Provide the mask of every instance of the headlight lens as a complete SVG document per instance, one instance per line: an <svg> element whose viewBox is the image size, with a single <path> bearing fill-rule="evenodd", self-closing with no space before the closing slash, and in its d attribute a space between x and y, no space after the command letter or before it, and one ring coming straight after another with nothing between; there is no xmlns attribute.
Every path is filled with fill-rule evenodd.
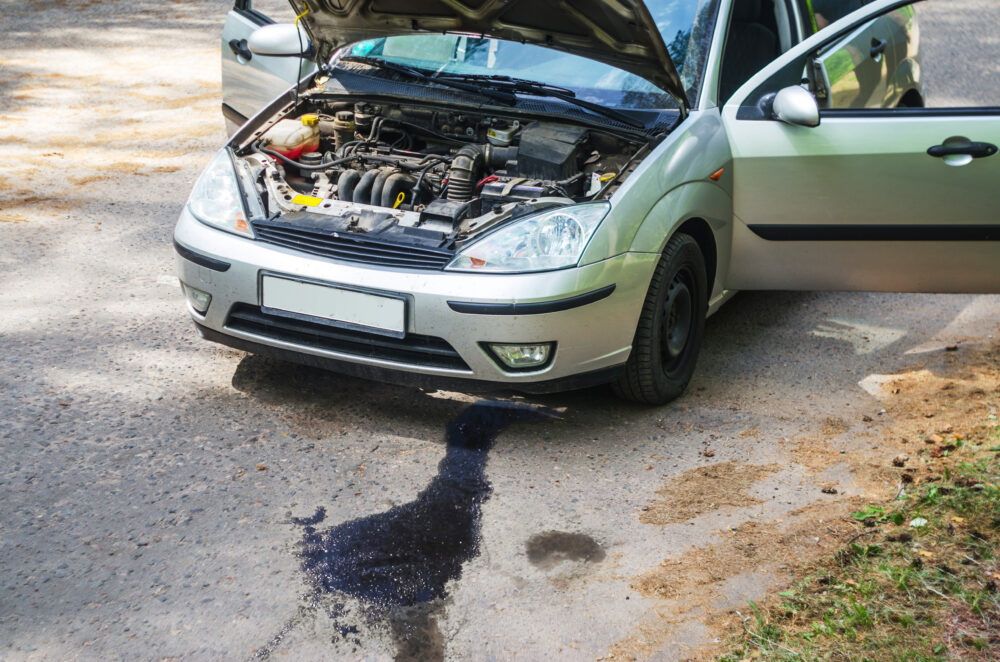
<svg viewBox="0 0 1000 662"><path fill-rule="evenodd" d="M202 222L227 231L247 236L253 236L246 219L240 193L231 159L226 150L221 150L214 157L197 181L187 203L189 211Z"/></svg>
<svg viewBox="0 0 1000 662"><path fill-rule="evenodd" d="M558 208L522 219L489 235L464 249L448 266L447 270L498 273L517 273L553 270L574 266L579 261L590 239L611 208L610 203L600 202Z"/></svg>

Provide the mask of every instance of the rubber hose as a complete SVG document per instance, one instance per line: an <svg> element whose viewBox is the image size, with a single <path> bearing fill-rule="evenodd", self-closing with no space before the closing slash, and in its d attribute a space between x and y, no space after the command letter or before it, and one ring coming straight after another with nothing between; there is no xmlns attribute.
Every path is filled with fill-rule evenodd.
<svg viewBox="0 0 1000 662"><path fill-rule="evenodd" d="M263 153L273 157L287 164L292 165L302 170L315 171L328 169L352 160L353 157L344 158L331 161L325 161L319 164L310 166L288 158L281 154L264 147L258 142L253 145L252 148Z"/></svg>
<svg viewBox="0 0 1000 662"><path fill-rule="evenodd" d="M403 205L412 204L414 197L413 189L415 184L415 179L408 175L401 173L396 173L391 175L385 180L381 196L381 206L391 208L396 207L396 201L401 193L405 196L402 203Z"/></svg>
<svg viewBox="0 0 1000 662"><path fill-rule="evenodd" d="M519 148L515 146L509 147L499 147L492 145L487 145L485 148L486 160L489 166L494 169L504 169L509 161L516 161L518 158Z"/></svg>
<svg viewBox="0 0 1000 662"><path fill-rule="evenodd" d="M373 184L379 173L376 169L365 172L356 186L353 193L353 202L358 203L369 204Z"/></svg>
<svg viewBox="0 0 1000 662"><path fill-rule="evenodd" d="M465 146L460 149L453 160L448 175L448 200L464 202L471 199L483 168L483 148L479 146Z"/></svg>
<svg viewBox="0 0 1000 662"><path fill-rule="evenodd" d="M338 198L343 201L353 201L354 192L362 177L362 173L357 170L345 170L338 179Z"/></svg>

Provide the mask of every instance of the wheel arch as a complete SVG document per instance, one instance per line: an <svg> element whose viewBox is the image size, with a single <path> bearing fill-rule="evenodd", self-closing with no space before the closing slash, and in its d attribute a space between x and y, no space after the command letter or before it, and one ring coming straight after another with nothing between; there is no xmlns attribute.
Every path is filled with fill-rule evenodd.
<svg viewBox="0 0 1000 662"><path fill-rule="evenodd" d="M710 296L714 289L717 274L718 258L718 250L714 232L707 221L698 217L692 217L680 224L671 236L681 233L689 235L697 242L705 262L707 282L707 290Z"/></svg>
<svg viewBox="0 0 1000 662"><path fill-rule="evenodd" d="M724 279L728 269L732 239L732 197L718 184L706 182L691 182L672 191L658 202L648 214L634 237L630 250L637 252L662 253L670 239L679 232L687 234L697 242L705 260L710 300L724 288Z"/></svg>

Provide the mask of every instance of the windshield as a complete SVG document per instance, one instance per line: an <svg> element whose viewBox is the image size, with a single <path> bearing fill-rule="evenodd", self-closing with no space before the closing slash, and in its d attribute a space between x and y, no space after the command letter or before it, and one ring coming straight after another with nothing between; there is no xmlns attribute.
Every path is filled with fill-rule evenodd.
<svg viewBox="0 0 1000 662"><path fill-rule="evenodd" d="M641 78L607 64L536 45L450 34L424 34L388 37L360 42L346 50L349 55L369 57L442 74L504 76L531 80L572 90L578 98L610 107L628 109L648 109L677 108L677 102L666 92ZM695 97L701 84L705 59L717 13L718 0L660 0L646 2L691 100Z"/></svg>

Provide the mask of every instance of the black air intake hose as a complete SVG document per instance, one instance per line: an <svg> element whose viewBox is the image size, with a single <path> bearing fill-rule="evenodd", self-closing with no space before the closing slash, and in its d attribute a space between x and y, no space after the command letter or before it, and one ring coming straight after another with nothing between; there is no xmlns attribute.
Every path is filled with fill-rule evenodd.
<svg viewBox="0 0 1000 662"><path fill-rule="evenodd" d="M452 161L451 167L448 173L448 199L454 201L467 201L471 199L475 191L475 187L483 171L484 161L483 147L469 145L461 148Z"/></svg>
<svg viewBox="0 0 1000 662"><path fill-rule="evenodd" d="M508 163L512 161L516 162L518 158L519 147L500 147L492 145L484 145L486 161L490 169L505 169Z"/></svg>
<svg viewBox="0 0 1000 662"><path fill-rule="evenodd" d="M491 145L468 145L461 148L454 157L448 175L448 199L454 201L468 201L474 196L476 185L484 173L484 169L487 165L491 170L504 169L509 161L517 161L518 147L510 147L504 148Z"/></svg>

